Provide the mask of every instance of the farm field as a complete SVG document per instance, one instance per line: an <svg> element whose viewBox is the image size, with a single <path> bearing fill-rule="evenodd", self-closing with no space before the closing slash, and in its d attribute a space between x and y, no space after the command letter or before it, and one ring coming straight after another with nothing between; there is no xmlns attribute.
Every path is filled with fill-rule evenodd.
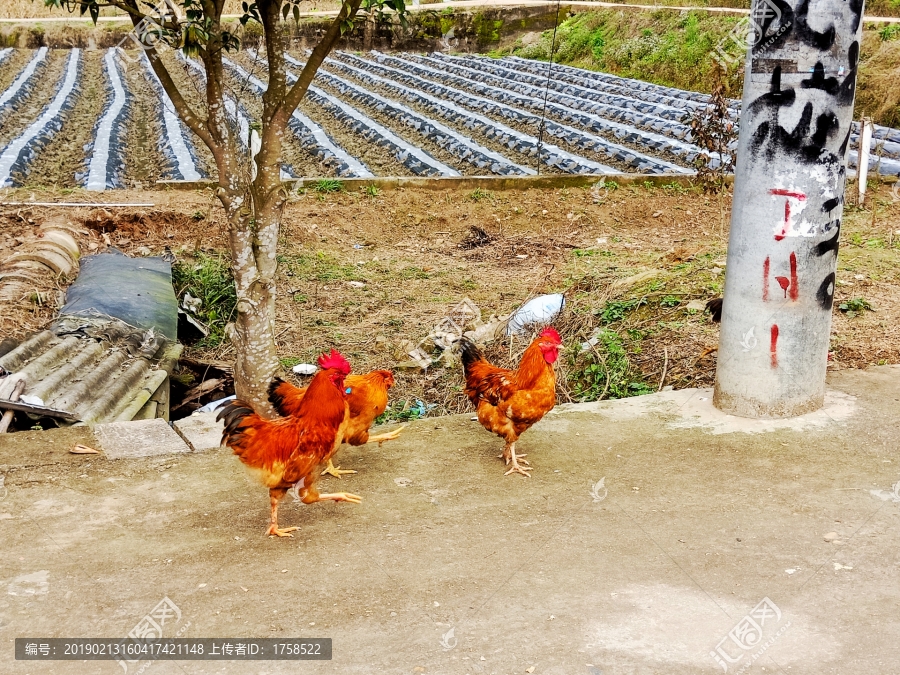
<svg viewBox="0 0 900 675"><path fill-rule="evenodd" d="M704 95L556 64L548 81L548 64L514 57L499 60L473 56L336 52L325 64L291 122L292 137L285 143L284 177L467 176L558 174L612 175L622 173L686 175L692 173L700 151L691 138L687 118L707 103ZM104 189L147 187L160 180L215 179L215 168L209 152L180 122L142 55L114 50L0 49L0 185ZM259 93L265 86L265 66L246 50L228 60L229 112L241 140L247 139L250 122L259 116ZM883 174L900 175L900 131L879 126L871 167ZM167 52L163 58L176 81L202 106L203 68L176 52ZM289 73L294 76L302 69L305 53L289 53ZM740 101L730 101L731 116L738 121ZM848 161L855 167L856 155L852 149Z"/></svg>

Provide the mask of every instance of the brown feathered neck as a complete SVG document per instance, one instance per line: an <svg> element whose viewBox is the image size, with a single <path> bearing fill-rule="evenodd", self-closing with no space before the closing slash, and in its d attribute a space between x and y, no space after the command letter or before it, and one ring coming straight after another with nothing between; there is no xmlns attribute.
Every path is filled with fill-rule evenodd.
<svg viewBox="0 0 900 675"><path fill-rule="evenodd" d="M388 370L376 370L360 375L351 374L346 379L347 386L352 386L354 382L359 382L363 381L373 383L384 384L385 382L389 383L388 386L393 386L394 380L393 373Z"/></svg>
<svg viewBox="0 0 900 675"><path fill-rule="evenodd" d="M553 365L546 362L540 344L541 337L533 341L523 354L522 358L517 371L517 381L519 386L525 388L532 386L536 383L541 376L545 374L548 370L552 371Z"/></svg>
<svg viewBox="0 0 900 675"><path fill-rule="evenodd" d="M336 386L333 380L335 373L331 368L327 370L321 370L314 375L294 414L297 417L330 418L342 418L344 414L346 399L344 392ZM340 381L344 381L341 373Z"/></svg>

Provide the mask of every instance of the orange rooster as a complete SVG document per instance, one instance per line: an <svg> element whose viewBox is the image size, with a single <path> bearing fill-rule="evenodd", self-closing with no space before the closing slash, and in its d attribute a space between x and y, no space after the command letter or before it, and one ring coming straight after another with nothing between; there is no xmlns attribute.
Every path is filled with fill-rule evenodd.
<svg viewBox="0 0 900 675"><path fill-rule="evenodd" d="M390 432L373 436L369 436L369 430L376 418L385 411L388 401L388 389L394 385L394 378L392 372L387 370L376 370L363 375L348 375L345 380L350 418L344 434L344 442L354 446L359 446L375 442L380 443L396 439L405 426ZM276 377L269 387L269 398L278 413L285 417L297 415L308 388L299 388ZM327 466L322 473L340 478L344 474L352 474L357 472L334 467L330 458Z"/></svg>
<svg viewBox="0 0 900 675"><path fill-rule="evenodd" d="M469 339L461 338L461 355L466 381L465 392L476 407L478 419L484 428L503 438L507 443L501 456L511 467L504 475L515 472L530 477L528 465L523 454L516 454L515 446L519 436L554 407L556 399L555 391L556 379L553 365L558 358L562 342L558 332L552 328L546 328L524 352L518 369L514 371L499 368L489 363L479 348Z"/></svg>
<svg viewBox="0 0 900 675"><path fill-rule="evenodd" d="M256 414L249 405L239 400L230 401L218 414L217 420L224 419L223 445L231 447L245 465L259 474L270 495L271 517L267 535L290 538L297 527L279 528L277 520L278 503L295 483L302 501L306 504L328 500L360 503L361 497L346 493L319 494L316 488L321 464L330 459L341 443L348 424L349 414L345 391L345 379L350 371L350 365L339 352L332 350L330 355L323 354L319 359L321 370L313 378L294 416L276 420L267 420Z"/></svg>

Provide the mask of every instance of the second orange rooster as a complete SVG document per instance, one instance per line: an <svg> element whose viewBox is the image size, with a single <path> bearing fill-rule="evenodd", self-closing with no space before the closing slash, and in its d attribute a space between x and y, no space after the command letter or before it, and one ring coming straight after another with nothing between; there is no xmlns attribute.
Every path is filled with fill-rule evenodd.
<svg viewBox="0 0 900 675"><path fill-rule="evenodd" d="M480 349L468 338L461 338L460 349L466 380L465 393L476 407L478 419L484 428L498 435L507 442L501 456L511 468L504 474L517 473L530 477L528 461L522 459L525 455L516 453L516 444L520 436L554 407L556 399L556 380L554 365L558 358L562 342L558 332L552 328L545 328L525 351L517 370L502 369L489 363Z"/></svg>
<svg viewBox="0 0 900 675"><path fill-rule="evenodd" d="M345 443L356 446L376 442L380 445L384 442L398 438L405 426L389 432L373 436L369 436L369 431L375 420L385 411L388 401L388 391L394 384L393 374L387 370L375 370L363 375L348 375L345 380L346 396L350 415L343 439ZM308 388L299 388L286 381L276 378L269 387L270 401L281 416L288 417L297 415L301 407ZM330 458L323 472L339 478L344 474L353 474L357 471L335 468Z"/></svg>

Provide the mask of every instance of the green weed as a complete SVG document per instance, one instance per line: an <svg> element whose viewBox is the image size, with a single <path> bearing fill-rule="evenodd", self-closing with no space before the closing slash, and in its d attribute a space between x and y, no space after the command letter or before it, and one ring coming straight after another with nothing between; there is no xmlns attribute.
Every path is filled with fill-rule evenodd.
<svg viewBox="0 0 900 675"><path fill-rule="evenodd" d="M308 280L313 280L326 283L336 281L359 281L364 280L359 274L359 270L357 266L340 262L333 255L318 250L315 254L307 253L296 255L282 255L277 259L281 265L295 276ZM295 297L295 302L304 302L308 299L302 295L302 300Z"/></svg>
<svg viewBox="0 0 900 675"><path fill-rule="evenodd" d="M599 400L606 398L614 399L645 394L653 392L654 388L643 381L640 375L634 372L629 361L622 337L611 329L604 329L597 336L597 345L590 350L582 352L578 346L569 356L568 383L575 398L583 402Z"/></svg>
<svg viewBox="0 0 900 675"><path fill-rule="evenodd" d="M343 181L336 179L320 179L315 183L314 188L315 192L322 194L328 194L342 191L344 186Z"/></svg>
<svg viewBox="0 0 900 675"><path fill-rule="evenodd" d="M509 50L499 50L497 56L511 52L526 58L549 60L552 51L554 61L613 73L623 76L686 89L703 90L716 60L709 58L719 44L739 63L743 62L744 50L738 41L725 39L741 18L734 16L713 15L700 11L677 12L665 10L641 14L649 17L650 25L636 26L632 15L613 9L579 13L558 25L554 49L552 29L543 33L538 41L526 46L518 45ZM728 77L729 95L739 95L742 83L742 67L735 67Z"/></svg>
<svg viewBox="0 0 900 675"><path fill-rule="evenodd" d="M690 192L690 188L686 186L676 182L671 182L660 186L666 194L673 195L681 195L686 194Z"/></svg>
<svg viewBox="0 0 900 675"><path fill-rule="evenodd" d="M400 278L405 279L429 279L431 275L423 269L413 266L409 266L399 271Z"/></svg>
<svg viewBox="0 0 900 675"><path fill-rule="evenodd" d="M199 318L209 329L209 334L197 344L202 347L215 347L221 344L225 338L224 330L227 323L232 319L237 299L230 267L224 258L200 254L194 263L178 262L174 264L172 269L173 283L177 296L181 301L187 293L201 301Z"/></svg>
<svg viewBox="0 0 900 675"><path fill-rule="evenodd" d="M885 42L896 39L900 39L900 24L889 24L882 27L879 32L880 39Z"/></svg>
<svg viewBox="0 0 900 675"><path fill-rule="evenodd" d="M647 304L646 298L619 301L607 301L603 309L598 312L603 322L607 324L623 320L627 313L643 305Z"/></svg>
<svg viewBox="0 0 900 675"><path fill-rule="evenodd" d="M484 199L488 199L493 201L494 197L493 193L489 191L484 190L480 188L476 188L469 196L471 200L477 203Z"/></svg>
<svg viewBox="0 0 900 675"><path fill-rule="evenodd" d="M407 401L399 400L391 404L386 408L384 413L375 419L375 425L379 425L394 422L404 422L419 419L422 415L422 410L417 406L411 407Z"/></svg>
<svg viewBox="0 0 900 675"><path fill-rule="evenodd" d="M845 313L847 317L852 318L866 310L874 311L871 305L865 298L856 298L844 302L839 305L839 310Z"/></svg>
<svg viewBox="0 0 900 675"><path fill-rule="evenodd" d="M681 304L681 300L675 296L667 295L660 300L660 305L663 307L673 307L677 306Z"/></svg>

